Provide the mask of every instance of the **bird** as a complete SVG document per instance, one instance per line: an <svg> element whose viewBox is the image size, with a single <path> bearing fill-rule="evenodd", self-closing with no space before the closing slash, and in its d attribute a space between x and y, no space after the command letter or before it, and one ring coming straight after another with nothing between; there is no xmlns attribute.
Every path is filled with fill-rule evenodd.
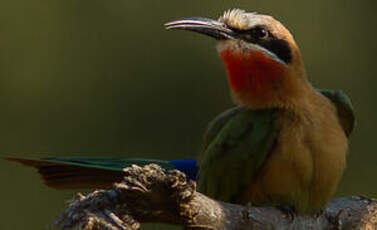
<svg viewBox="0 0 377 230"><path fill-rule="evenodd" d="M192 17L175 20L165 24L166 30L186 30L206 35L216 40L216 49L225 68L231 96L236 106L222 113L209 123L205 133L201 151L197 160L193 159L169 161L141 159L71 158L52 157L34 158L11 157L6 159L37 168L47 186L59 189L84 188L105 188L122 179L122 169L133 164L144 165L153 162L167 169L178 169L187 174L189 179L197 181L199 191L214 199L235 204L262 206L286 206L298 213L315 213L325 207L334 192L346 166L346 156L348 149L348 139L355 126L355 117L350 99L342 90L335 90L314 88L308 80L300 51L292 35L285 26L271 16L246 11L239 9L232 9L224 12L218 20L201 17Z"/></svg>
<svg viewBox="0 0 377 230"><path fill-rule="evenodd" d="M186 30L206 35L216 40L216 49L225 68L232 98L238 107L224 113L211 122L204 143L204 148L198 159L199 172L198 177L198 190L218 200L234 203L261 206L267 205L289 207L297 213L315 213L324 208L335 191L346 166L346 156L348 149L348 137L354 126L355 119L351 102L343 92L338 90L325 90L315 89L307 78L303 61L299 48L290 32L282 23L270 16L237 9L227 10L218 20L200 17L185 18L167 23L166 28L170 30Z"/></svg>

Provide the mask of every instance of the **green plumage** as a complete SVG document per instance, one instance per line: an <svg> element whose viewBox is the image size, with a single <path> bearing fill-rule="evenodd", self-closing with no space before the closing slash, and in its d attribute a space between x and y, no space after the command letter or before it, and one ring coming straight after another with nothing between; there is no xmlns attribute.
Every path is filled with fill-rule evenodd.
<svg viewBox="0 0 377 230"><path fill-rule="evenodd" d="M349 136L353 130L356 123L353 107L350 99L349 98L343 91L339 90L317 89L316 90L325 96L332 101L332 103L336 106L337 112L338 117L343 128L347 136Z"/></svg>
<svg viewBox="0 0 377 230"><path fill-rule="evenodd" d="M199 160L199 171L198 186L200 191L209 196L219 200L235 203L241 202L242 194L250 183L272 149L277 138L279 131L275 124L275 116L278 111L277 109L255 110L250 110L240 107L236 107L221 114L209 124L205 137L203 151ZM321 90L316 90L321 93L333 102L337 109L339 120L347 136L351 133L355 121L351 102L345 94L339 90Z"/></svg>
<svg viewBox="0 0 377 230"><path fill-rule="evenodd" d="M216 199L231 202L235 202L239 199L240 191L244 191L249 184L254 174L258 169L271 149L278 132L274 126L274 116L277 110L267 110L253 111L238 107L222 114L211 123L205 139L208 144L205 148L199 163L199 180L198 182L199 190L205 194Z"/></svg>

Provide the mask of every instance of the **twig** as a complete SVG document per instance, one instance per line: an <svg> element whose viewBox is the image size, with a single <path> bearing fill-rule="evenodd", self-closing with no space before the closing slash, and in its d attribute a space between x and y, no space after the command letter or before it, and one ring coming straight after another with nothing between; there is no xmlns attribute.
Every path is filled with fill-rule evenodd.
<svg viewBox="0 0 377 230"><path fill-rule="evenodd" d="M331 201L326 209L321 214L296 216L293 219L278 209L271 207L248 207L216 201L196 191L196 182L186 180L185 174L176 170L172 170L167 173L157 165L151 164L143 167L134 165L124 170L125 176L122 182L114 184L114 188L110 190L98 190L85 196L79 194L66 210L55 222L55 226L60 226L64 229L76 227L77 229L90 230L125 230L134 230L139 229L140 223L157 222L184 226L188 229L225 229L229 230L250 229L346 229L377 229L377 200L357 196L335 199Z"/></svg>

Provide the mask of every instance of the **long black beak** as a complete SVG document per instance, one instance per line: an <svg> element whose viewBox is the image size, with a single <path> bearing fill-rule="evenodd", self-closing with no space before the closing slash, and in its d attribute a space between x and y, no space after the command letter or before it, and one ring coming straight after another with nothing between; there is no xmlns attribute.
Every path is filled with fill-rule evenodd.
<svg viewBox="0 0 377 230"><path fill-rule="evenodd" d="M197 32L214 38L218 40L222 40L229 39L233 38L235 34L231 29L227 28L225 24L222 23L215 20L201 17L193 17L189 18L185 18L166 23L164 27L168 30L178 29L176 30L187 30Z"/></svg>

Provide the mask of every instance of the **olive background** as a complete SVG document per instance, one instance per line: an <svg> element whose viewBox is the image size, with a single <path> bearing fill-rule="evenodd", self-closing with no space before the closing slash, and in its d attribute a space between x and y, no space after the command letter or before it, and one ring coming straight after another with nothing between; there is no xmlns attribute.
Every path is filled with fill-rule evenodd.
<svg viewBox="0 0 377 230"><path fill-rule="evenodd" d="M349 95L354 103L357 119L357 126L351 138L347 169L339 186L336 196L360 195L377 197L377 141L377 116L376 95L377 79L376 56L377 1L325 0L310 1L238 0L233 1L217 0L139 0L135 1L119 0L1 0L0 5L0 156L23 154L44 153L59 156L73 156L141 157L164 159L189 158L197 156L203 132L208 122L217 114L233 106L230 97L224 70L215 51L215 42L211 39L197 34L180 31L165 31L163 24L180 17L199 16L217 18L228 8L239 8L272 15L286 25L294 35L302 51L309 79L316 87L341 89ZM48 188L42 184L35 170L0 159L0 229L52 229L51 223L67 206L66 202L78 191L59 191ZM142 229L161 229L162 225L150 224Z"/></svg>

